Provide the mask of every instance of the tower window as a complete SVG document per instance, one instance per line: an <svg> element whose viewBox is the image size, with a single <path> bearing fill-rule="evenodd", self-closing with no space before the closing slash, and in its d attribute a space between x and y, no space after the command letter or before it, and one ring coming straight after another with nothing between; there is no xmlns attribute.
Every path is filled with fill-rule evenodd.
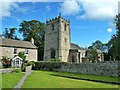
<svg viewBox="0 0 120 90"><path fill-rule="evenodd" d="M53 50L55 49L51 50L51 58L54 59L55 59L55 50Z"/></svg>
<svg viewBox="0 0 120 90"><path fill-rule="evenodd" d="M66 30L66 25L67 27L66 22L64 26L65 32Z"/></svg>
<svg viewBox="0 0 120 90"><path fill-rule="evenodd" d="M67 39L65 37L65 44L67 44Z"/></svg>
<svg viewBox="0 0 120 90"><path fill-rule="evenodd" d="M54 24L52 24L51 27L52 30L54 30Z"/></svg>

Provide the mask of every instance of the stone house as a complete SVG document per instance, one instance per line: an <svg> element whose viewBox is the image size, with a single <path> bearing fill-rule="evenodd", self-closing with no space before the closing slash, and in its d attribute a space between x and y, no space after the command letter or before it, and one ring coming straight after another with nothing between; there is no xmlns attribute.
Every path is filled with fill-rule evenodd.
<svg viewBox="0 0 120 90"><path fill-rule="evenodd" d="M71 62L76 63L89 62L88 57L87 59L86 53L87 49L79 47L77 44L71 43L70 28L70 20L66 20L62 17L59 14L59 16L49 20L46 20L46 27L45 38L44 53L44 60L50 60L51 58L54 59L59 59L63 61L64 62ZM98 52L100 53L99 57L100 55L100 61L102 61L103 57L102 59L103 55L102 52Z"/></svg>
<svg viewBox="0 0 120 90"><path fill-rule="evenodd" d="M26 61L35 61L36 63L37 59L37 48L34 44L34 40L32 39L31 38L31 42L25 41L14 40L12 39L0 38L0 48L1 54L0 55L0 59L2 59L2 56L6 56L10 58L12 62L11 61L12 66L15 66L20 67L22 63L22 59L16 55L20 52L24 52L26 56Z"/></svg>

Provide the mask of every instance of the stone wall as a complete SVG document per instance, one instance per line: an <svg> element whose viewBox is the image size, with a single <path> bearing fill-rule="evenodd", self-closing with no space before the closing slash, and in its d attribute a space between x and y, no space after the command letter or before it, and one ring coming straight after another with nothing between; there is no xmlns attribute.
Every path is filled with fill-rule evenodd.
<svg viewBox="0 0 120 90"><path fill-rule="evenodd" d="M76 73L89 74L97 75L108 76L116 76L120 75L120 62L107 62L101 63L103 62L97 63L74 63L58 62L50 62L40 61L42 62L37 62L36 61L35 66L32 67L34 71L35 70L48 70L53 71L68 72Z"/></svg>
<svg viewBox="0 0 120 90"><path fill-rule="evenodd" d="M6 73L10 73L15 70L19 68L6 68L4 69L0 69L0 75L2 72L2 74Z"/></svg>
<svg viewBox="0 0 120 90"><path fill-rule="evenodd" d="M90 74L98 75L111 76L116 76L120 75L119 68L120 70L120 65L119 67L120 62L106 62L104 63L86 63L72 64L69 63L65 65L62 65L58 71L67 72L77 73Z"/></svg>

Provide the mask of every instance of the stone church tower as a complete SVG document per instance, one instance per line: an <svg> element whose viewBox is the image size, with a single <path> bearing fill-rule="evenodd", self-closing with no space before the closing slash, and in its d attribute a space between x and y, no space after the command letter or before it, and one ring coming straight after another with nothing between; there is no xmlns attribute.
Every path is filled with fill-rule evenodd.
<svg viewBox="0 0 120 90"><path fill-rule="evenodd" d="M46 20L46 28L45 39L44 54L44 60L55 59L59 59L65 62L67 62L69 56L70 42L70 22L71 21L67 20L64 19L60 16L57 17L50 20Z"/></svg>

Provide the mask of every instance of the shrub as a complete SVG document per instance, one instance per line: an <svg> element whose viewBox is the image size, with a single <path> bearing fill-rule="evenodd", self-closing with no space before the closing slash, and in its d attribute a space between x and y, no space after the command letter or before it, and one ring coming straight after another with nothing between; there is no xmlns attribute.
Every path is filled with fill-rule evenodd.
<svg viewBox="0 0 120 90"><path fill-rule="evenodd" d="M60 62L60 59L51 59L48 61L56 62Z"/></svg>
<svg viewBox="0 0 120 90"><path fill-rule="evenodd" d="M19 73L21 72L21 69L15 69L11 72L14 73L12 72Z"/></svg>
<svg viewBox="0 0 120 90"><path fill-rule="evenodd" d="M43 61L39 62L35 62L35 67L34 65L32 69L37 70L45 70L54 71L58 69L64 64L67 64L64 62L56 62L46 61Z"/></svg>
<svg viewBox="0 0 120 90"><path fill-rule="evenodd" d="M10 58L9 58L6 56L2 56L1 62L2 60L3 64L4 69L5 68L9 68L10 66Z"/></svg>
<svg viewBox="0 0 120 90"><path fill-rule="evenodd" d="M21 71L25 72L25 69L27 65L27 63L23 63L21 67Z"/></svg>
<svg viewBox="0 0 120 90"><path fill-rule="evenodd" d="M27 66L32 66L36 63L33 61L29 61L27 64Z"/></svg>

